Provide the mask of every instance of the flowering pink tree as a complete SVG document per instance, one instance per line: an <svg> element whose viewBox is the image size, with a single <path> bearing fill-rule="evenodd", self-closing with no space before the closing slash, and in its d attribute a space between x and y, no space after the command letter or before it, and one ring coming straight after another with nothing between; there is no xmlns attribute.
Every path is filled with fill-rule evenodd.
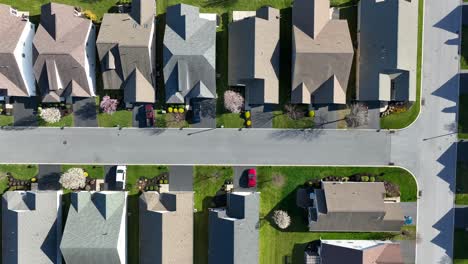
<svg viewBox="0 0 468 264"><path fill-rule="evenodd" d="M224 94L224 105L226 109L233 113L240 113L244 104L244 99L241 94L238 93L233 91L227 90Z"/></svg>
<svg viewBox="0 0 468 264"><path fill-rule="evenodd" d="M108 95L104 96L100 104L100 107L104 113L112 114L113 113L117 110L118 100L116 99L111 99L110 96L106 96Z"/></svg>

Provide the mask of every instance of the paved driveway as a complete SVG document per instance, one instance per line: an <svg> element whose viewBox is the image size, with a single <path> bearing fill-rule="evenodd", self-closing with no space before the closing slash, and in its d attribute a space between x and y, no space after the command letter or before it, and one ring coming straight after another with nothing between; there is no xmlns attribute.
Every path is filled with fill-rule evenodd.
<svg viewBox="0 0 468 264"><path fill-rule="evenodd" d="M169 169L169 190L172 191L193 191L193 166L170 166Z"/></svg>
<svg viewBox="0 0 468 264"><path fill-rule="evenodd" d="M61 185L59 181L61 174L61 165L39 165L39 171L37 176L38 182L38 186L39 190L59 190L61 189Z"/></svg>
<svg viewBox="0 0 468 264"><path fill-rule="evenodd" d="M14 126L38 126L38 118L36 115L38 104L38 97L15 97L14 99L13 106Z"/></svg>
<svg viewBox="0 0 468 264"><path fill-rule="evenodd" d="M214 99L206 99L196 100L192 99L194 104L199 104L200 110L200 122L191 124L191 127L196 128L216 128L216 100Z"/></svg>
<svg viewBox="0 0 468 264"><path fill-rule="evenodd" d="M247 170L253 168L257 168L254 166L234 166L234 176L233 180L234 190L237 191L254 191L257 189L255 188L248 188L248 177Z"/></svg>
<svg viewBox="0 0 468 264"><path fill-rule="evenodd" d="M97 118L97 114L95 98L91 97L89 98L74 98L73 103L74 126L79 127L98 127Z"/></svg>
<svg viewBox="0 0 468 264"><path fill-rule="evenodd" d="M272 128L273 126L273 106L267 105L262 105L260 106L255 106L250 108L251 114L252 128Z"/></svg>

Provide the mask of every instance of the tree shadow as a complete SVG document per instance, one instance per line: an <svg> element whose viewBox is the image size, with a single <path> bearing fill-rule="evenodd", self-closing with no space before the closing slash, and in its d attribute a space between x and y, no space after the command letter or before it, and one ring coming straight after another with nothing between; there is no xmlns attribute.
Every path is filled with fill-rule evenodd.
<svg viewBox="0 0 468 264"><path fill-rule="evenodd" d="M139 193L135 194L128 195L127 202L127 210L128 214L127 219L127 239L132 242L128 244L128 263L139 263Z"/></svg>
<svg viewBox="0 0 468 264"><path fill-rule="evenodd" d="M269 136L277 140L286 140L295 139L307 141L310 141L314 139L318 138L324 134L324 130L319 127L320 128L308 129L279 129L271 132Z"/></svg>
<svg viewBox="0 0 468 264"><path fill-rule="evenodd" d="M209 236L209 208L213 208L213 202L212 204L213 196L208 196L203 199L202 204L202 211L199 211L194 214L194 241L195 239L194 248L194 264L201 264L208 263L208 258Z"/></svg>

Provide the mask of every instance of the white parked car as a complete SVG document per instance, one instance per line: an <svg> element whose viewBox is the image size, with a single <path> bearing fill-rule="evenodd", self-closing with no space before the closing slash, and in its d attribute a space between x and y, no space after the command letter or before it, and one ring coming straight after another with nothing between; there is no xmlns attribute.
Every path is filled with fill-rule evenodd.
<svg viewBox="0 0 468 264"><path fill-rule="evenodd" d="M117 187L120 187L120 185L122 189L125 189L126 175L127 167L122 165L118 165L116 169L116 183Z"/></svg>

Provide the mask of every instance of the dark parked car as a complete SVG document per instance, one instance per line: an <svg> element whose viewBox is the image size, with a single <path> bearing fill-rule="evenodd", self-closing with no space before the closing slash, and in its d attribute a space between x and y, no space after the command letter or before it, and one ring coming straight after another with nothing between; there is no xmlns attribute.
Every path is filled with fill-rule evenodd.
<svg viewBox="0 0 468 264"><path fill-rule="evenodd" d="M154 110L153 105L149 104L147 104L146 106L145 104L145 109L146 121L147 127L153 127L154 125L155 118L154 117Z"/></svg>
<svg viewBox="0 0 468 264"><path fill-rule="evenodd" d="M248 170L248 187L251 188L256 186L257 180L257 174L255 169L253 168Z"/></svg>

